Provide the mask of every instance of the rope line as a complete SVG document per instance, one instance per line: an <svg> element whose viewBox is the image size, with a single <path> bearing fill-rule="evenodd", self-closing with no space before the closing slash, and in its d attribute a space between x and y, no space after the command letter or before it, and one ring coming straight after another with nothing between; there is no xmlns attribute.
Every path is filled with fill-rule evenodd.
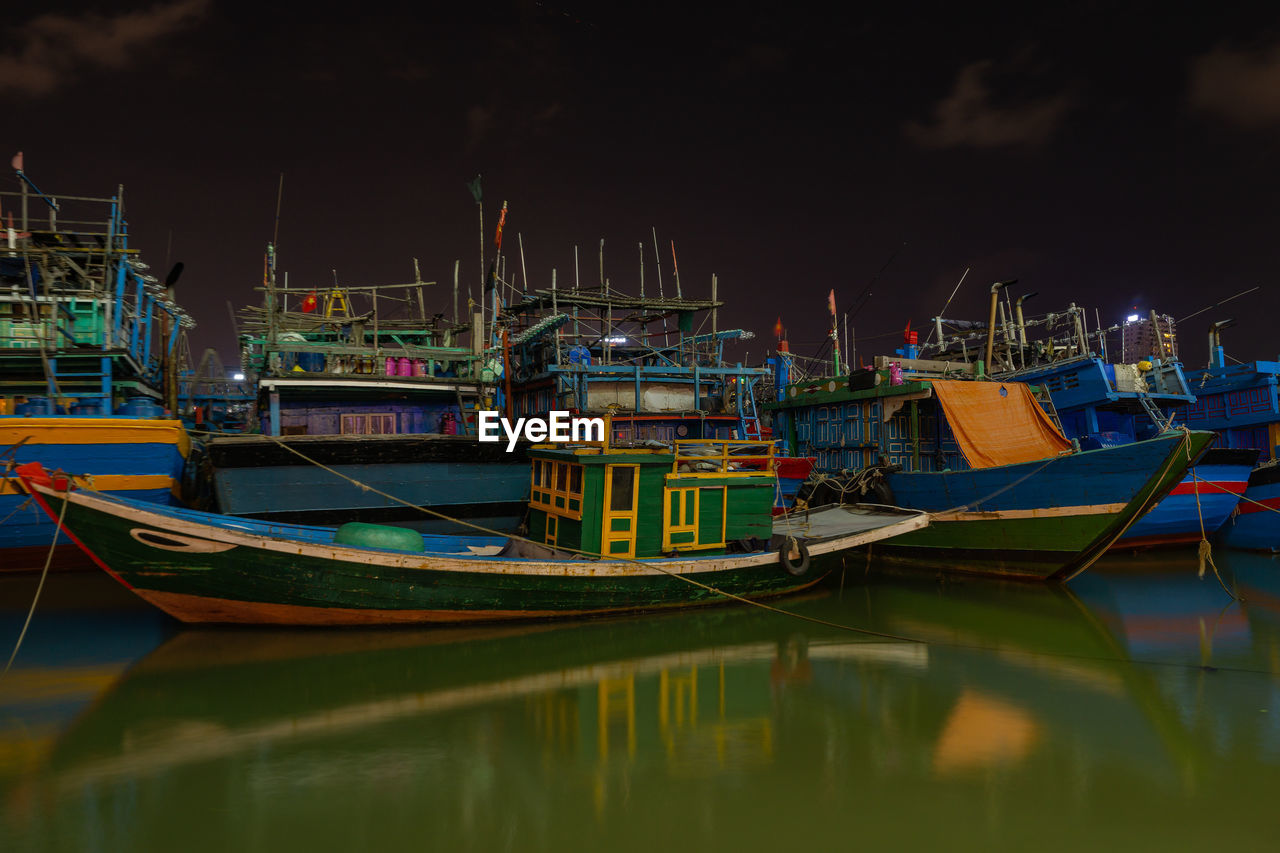
<svg viewBox="0 0 1280 853"><path fill-rule="evenodd" d="M22 628L12 652L0 677L8 673L23 643L33 616L49 571L57 543L58 535L62 527L69 501L69 494L64 490L63 497L63 503L51 543L35 594Z"/></svg>
<svg viewBox="0 0 1280 853"><path fill-rule="evenodd" d="M1249 498L1242 494L1239 497L1240 500L1257 505L1263 509L1274 512L1280 513L1280 508L1273 507L1259 501ZM1200 480L1208 485L1221 491L1231 494L1237 494L1230 490L1211 481Z"/></svg>

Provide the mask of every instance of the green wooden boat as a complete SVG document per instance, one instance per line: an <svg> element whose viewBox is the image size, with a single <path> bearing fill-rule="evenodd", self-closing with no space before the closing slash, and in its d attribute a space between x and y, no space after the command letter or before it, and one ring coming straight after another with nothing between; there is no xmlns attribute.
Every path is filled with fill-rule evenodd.
<svg viewBox="0 0 1280 853"><path fill-rule="evenodd" d="M771 511L776 484L772 457L736 456L749 442L689 441L661 448L550 445L531 450L530 539L483 536L426 536L407 529L352 523L336 529L271 523L110 498L89 490L66 489L64 478L31 465L18 472L48 514L63 517L63 529L101 568L146 600L183 622L313 625L394 624L548 618L679 607L780 595L812 586L839 565L850 550L928 526L927 513L883 507L831 506L789 516L775 530Z"/></svg>

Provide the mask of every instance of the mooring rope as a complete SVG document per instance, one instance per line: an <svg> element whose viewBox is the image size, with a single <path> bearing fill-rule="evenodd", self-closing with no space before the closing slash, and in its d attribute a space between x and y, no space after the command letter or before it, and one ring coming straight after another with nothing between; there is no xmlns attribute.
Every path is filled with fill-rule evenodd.
<svg viewBox="0 0 1280 853"><path fill-rule="evenodd" d="M26 508L33 504L33 498L28 497L25 501L21 502L17 507L2 519L0 519L0 526L1 526Z"/></svg>
<svg viewBox="0 0 1280 853"><path fill-rule="evenodd" d="M1265 503L1247 497L1242 494L1238 498L1242 501L1254 504L1265 510L1280 513L1280 508L1273 507ZM1206 484L1221 491L1231 494L1237 494L1230 490L1211 481L1203 480Z"/></svg>
<svg viewBox="0 0 1280 853"><path fill-rule="evenodd" d="M46 579L48 574L57 544L58 534L60 532L69 502L69 493L64 490L62 508L59 515L52 540L34 597L23 625L12 652L0 677L8 673L22 645L37 606Z"/></svg>
<svg viewBox="0 0 1280 853"><path fill-rule="evenodd" d="M1207 538L1204 522L1198 483L1201 481L1193 465L1190 469L1201 535L1197 550L1198 562L1198 578L1202 580L1205 576L1206 564L1211 567L1222 589L1234 600L1244 600L1227 588L1213 559L1211 545ZM1187 451L1187 457L1190 461L1190 447L1188 442Z"/></svg>

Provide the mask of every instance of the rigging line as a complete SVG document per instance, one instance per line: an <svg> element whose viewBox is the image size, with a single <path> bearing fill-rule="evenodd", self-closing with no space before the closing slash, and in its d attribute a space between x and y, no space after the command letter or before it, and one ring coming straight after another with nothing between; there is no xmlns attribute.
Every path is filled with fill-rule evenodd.
<svg viewBox="0 0 1280 853"><path fill-rule="evenodd" d="M1260 289L1259 285L1233 295L1219 302L1201 309L1183 318L1176 321L1176 323L1182 323L1200 314L1221 306L1237 298L1251 293Z"/></svg>
<svg viewBox="0 0 1280 853"><path fill-rule="evenodd" d="M11 512L2 519L0 519L0 527L20 512L32 505L33 501L31 497L21 503Z"/></svg>
<svg viewBox="0 0 1280 853"><path fill-rule="evenodd" d="M877 282L882 274L890 265L902 249L907 245L905 241L895 249L890 256L869 282L854 300L852 309L844 312L846 316L846 322L854 320L873 294L871 289ZM822 345L816 358L822 358L831 341L830 335L827 342Z"/></svg>
<svg viewBox="0 0 1280 853"><path fill-rule="evenodd" d="M66 483L67 489L63 494L63 503L51 543L35 594L17 641L3 671L0 671L0 677L8 673L22 645L42 592L57 544L58 534L61 530L69 502L69 492L70 484Z"/></svg>
<svg viewBox="0 0 1280 853"><path fill-rule="evenodd" d="M1266 510L1280 513L1280 509L1271 506L1265 503L1249 498L1241 493L1239 499L1256 505ZM1236 494L1228 489L1208 480L1200 480L1212 487L1231 494Z"/></svg>
<svg viewBox="0 0 1280 853"><path fill-rule="evenodd" d="M906 245L907 245L905 241L893 251L890 256L855 300L854 308L849 315L849 319L854 319L860 311L874 294L871 289L878 281L883 272L888 268L899 253Z"/></svg>
<svg viewBox="0 0 1280 853"><path fill-rule="evenodd" d="M942 310L937 316L939 319L944 318L947 310L958 290L969 273L971 268L967 267L960 279L948 298ZM936 324L935 327L931 328L929 334L922 347L928 345L936 329ZM941 348L942 342L940 339L939 345Z"/></svg>

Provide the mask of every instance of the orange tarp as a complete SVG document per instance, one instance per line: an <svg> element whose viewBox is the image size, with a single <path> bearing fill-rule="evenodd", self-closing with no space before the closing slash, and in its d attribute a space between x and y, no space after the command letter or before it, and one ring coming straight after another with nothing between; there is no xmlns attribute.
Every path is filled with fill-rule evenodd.
<svg viewBox="0 0 1280 853"><path fill-rule="evenodd" d="M1019 383L937 380L931 384L961 451L971 467L975 469L1028 462L1055 456L1071 447L1033 397L1028 386Z"/></svg>

